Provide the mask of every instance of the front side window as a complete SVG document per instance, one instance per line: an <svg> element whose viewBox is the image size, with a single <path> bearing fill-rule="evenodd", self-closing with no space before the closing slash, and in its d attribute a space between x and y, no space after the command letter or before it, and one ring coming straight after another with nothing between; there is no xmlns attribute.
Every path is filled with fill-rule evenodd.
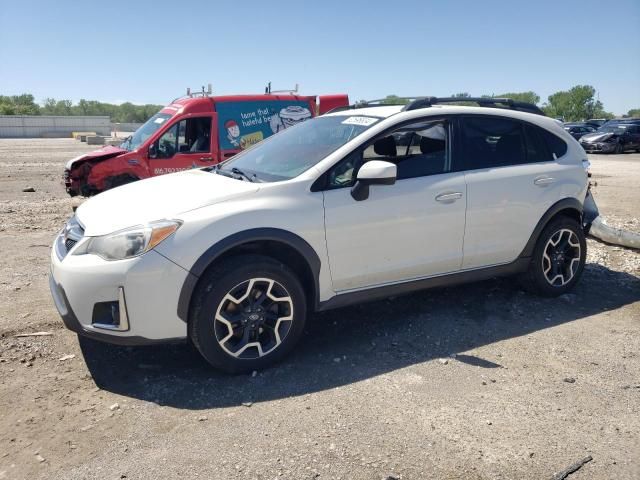
<svg viewBox="0 0 640 480"><path fill-rule="evenodd" d="M467 169L493 168L526 163L526 152L522 126L520 122L505 118L474 116L474 117L462 117L463 145L464 155Z"/></svg>
<svg viewBox="0 0 640 480"><path fill-rule="evenodd" d="M210 152L211 117L196 117L182 120L171 126L154 144L155 150L153 158L164 159L171 158L177 153L185 154Z"/></svg>
<svg viewBox="0 0 640 480"><path fill-rule="evenodd" d="M294 178L315 165L333 152L365 131L378 122L380 118L352 115L354 116L331 116L319 117L299 123L276 134L222 163L220 167L220 172L243 172L248 178L261 182L279 181Z"/></svg>
<svg viewBox="0 0 640 480"><path fill-rule="evenodd" d="M178 123L176 123L167 130L155 143L155 158L164 159L173 157L177 151L178 129Z"/></svg>
<svg viewBox="0 0 640 480"><path fill-rule="evenodd" d="M336 165L328 173L327 188L337 188L353 185L357 169L364 163L373 160L381 160L397 164L397 180L413 178L444 173L450 170L448 131L448 124L442 121L423 121L401 127L374 139L363 148L358 149Z"/></svg>
<svg viewBox="0 0 640 480"><path fill-rule="evenodd" d="M178 129L178 148L181 153L204 153L210 151L211 117L197 117L187 119L180 121Z"/></svg>

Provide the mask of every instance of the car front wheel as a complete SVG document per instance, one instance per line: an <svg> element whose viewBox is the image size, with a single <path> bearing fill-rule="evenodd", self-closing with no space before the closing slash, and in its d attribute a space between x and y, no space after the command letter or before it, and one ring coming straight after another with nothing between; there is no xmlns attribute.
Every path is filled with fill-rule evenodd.
<svg viewBox="0 0 640 480"><path fill-rule="evenodd" d="M226 260L210 269L202 278L195 292L189 322L189 335L195 346L209 363L215 367L230 373L240 373L264 368L283 358L293 347L302 335L306 318L306 301L304 292L295 274L286 266L272 258L256 255L243 255Z"/></svg>
<svg viewBox="0 0 640 480"><path fill-rule="evenodd" d="M584 233L578 221L568 217L559 217L546 226L538 239L528 271L523 278L525 286L531 291L546 296L558 296L571 290L578 281L583 271L586 259L586 241Z"/></svg>

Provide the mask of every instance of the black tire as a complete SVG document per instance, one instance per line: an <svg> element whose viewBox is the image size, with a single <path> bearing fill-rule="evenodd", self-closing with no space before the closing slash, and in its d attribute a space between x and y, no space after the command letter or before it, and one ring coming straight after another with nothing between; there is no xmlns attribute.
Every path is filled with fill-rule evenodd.
<svg viewBox="0 0 640 480"><path fill-rule="evenodd" d="M305 294L298 278L287 266L269 257L258 255L242 255L225 260L213 266L202 276L193 296L188 325L188 334L196 348L212 366L229 373L240 373L263 369L279 361L290 352L300 338L304 330L307 310ZM227 293L237 300L243 297L237 293L244 291L250 306L228 300ZM218 320L218 312L228 319L226 323ZM242 347L248 344L255 344L257 339L262 351L256 346ZM269 310L259 310L270 302ZM254 291L262 294L257 298L253 295ZM272 284L257 279L273 280ZM292 320L281 320L289 316Z"/></svg>
<svg viewBox="0 0 640 480"><path fill-rule="evenodd" d="M583 272L586 259L586 239L580 223L574 219L564 216L559 216L551 221L544 229L537 241L528 271L522 277L522 282L526 289L541 296L554 297L569 292L579 280ZM567 239L571 240L571 244L567 242L566 247L567 254L558 251L550 242L558 240L558 247L562 247L562 243ZM571 265L572 258L577 258L579 263ZM555 282L552 284L549 277L556 278ZM576 248L570 244L579 245L579 253ZM551 262L557 258L557 262Z"/></svg>

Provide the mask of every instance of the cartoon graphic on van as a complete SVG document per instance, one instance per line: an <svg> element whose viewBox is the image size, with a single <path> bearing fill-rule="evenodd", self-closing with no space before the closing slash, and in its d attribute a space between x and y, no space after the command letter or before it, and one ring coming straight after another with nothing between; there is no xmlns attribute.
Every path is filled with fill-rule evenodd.
<svg viewBox="0 0 640 480"><path fill-rule="evenodd" d="M227 137L229 141L233 146L238 147L240 146L239 138L240 136L240 130L238 125L235 120L229 120L223 125L227 130Z"/></svg>
<svg viewBox="0 0 640 480"><path fill-rule="evenodd" d="M272 116L270 120L270 126L273 133L277 133L282 130L308 119L313 116L308 108L292 105L285 108L281 109L279 113Z"/></svg>

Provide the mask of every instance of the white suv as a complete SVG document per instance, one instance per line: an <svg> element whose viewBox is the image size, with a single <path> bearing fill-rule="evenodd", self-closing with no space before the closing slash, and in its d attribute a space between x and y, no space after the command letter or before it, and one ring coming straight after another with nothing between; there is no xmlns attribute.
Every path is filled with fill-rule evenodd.
<svg viewBox="0 0 640 480"><path fill-rule="evenodd" d="M343 109L289 128L217 166L148 179L102 193L82 204L56 239L52 250L50 285L54 301L67 327L80 334L113 343L133 345L189 338L212 365L227 371L240 372L261 368L283 357L301 337L308 313L436 286L472 281L500 275L519 274L530 288L543 295L559 295L573 288L583 271L586 252L582 207L588 192L585 152L557 121L531 112L536 108L509 101L479 100L479 107L445 105L439 99L425 98L404 106L382 106Z"/></svg>

